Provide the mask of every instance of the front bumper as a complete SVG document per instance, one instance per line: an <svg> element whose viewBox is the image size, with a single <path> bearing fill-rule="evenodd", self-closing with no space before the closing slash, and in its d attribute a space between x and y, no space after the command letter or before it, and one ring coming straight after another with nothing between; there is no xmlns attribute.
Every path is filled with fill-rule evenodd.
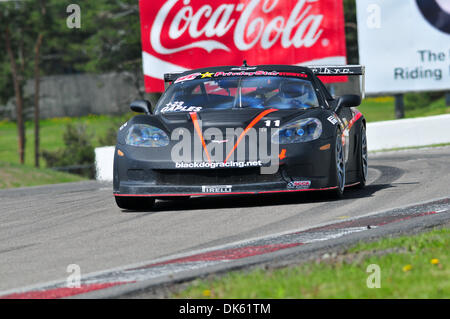
<svg viewBox="0 0 450 319"><path fill-rule="evenodd" d="M222 195L245 195L258 194L277 193L292 192L311 191L336 189L337 187L310 188L298 189L288 189L288 183L284 182L272 183L248 184L236 185L226 185L208 186L208 189L229 189L232 191L208 192L204 191L204 186L172 186L150 185L131 183L121 183L120 192L114 192L114 196L134 196L138 197L142 196L153 197L165 197L188 196L199 196Z"/></svg>
<svg viewBox="0 0 450 319"><path fill-rule="evenodd" d="M239 194L256 194L290 192L296 192L335 189L337 184L334 176L332 156L334 147L334 139L320 139L315 141L300 144L280 145L280 150L285 150L279 164L278 170L275 174L267 175L260 174L260 168L234 168L176 169L173 162L161 163L156 163L147 157L143 157L140 149L136 156L133 148L125 145L117 145L114 162L114 196L146 196L155 197L188 196L226 195ZM116 155L119 148L124 156Z"/></svg>

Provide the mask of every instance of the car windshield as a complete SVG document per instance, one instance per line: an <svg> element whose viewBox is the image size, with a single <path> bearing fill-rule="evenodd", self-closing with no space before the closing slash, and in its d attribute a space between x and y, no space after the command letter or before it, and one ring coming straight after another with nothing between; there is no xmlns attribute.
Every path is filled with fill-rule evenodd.
<svg viewBox="0 0 450 319"><path fill-rule="evenodd" d="M290 77L270 76L257 76L253 77L243 77L211 78L188 80L172 84L159 101L156 107L156 113L185 112L196 112L204 110L220 110L238 108L255 108L262 109L266 108L287 109L311 108L319 106L318 99L312 84L309 80Z"/></svg>

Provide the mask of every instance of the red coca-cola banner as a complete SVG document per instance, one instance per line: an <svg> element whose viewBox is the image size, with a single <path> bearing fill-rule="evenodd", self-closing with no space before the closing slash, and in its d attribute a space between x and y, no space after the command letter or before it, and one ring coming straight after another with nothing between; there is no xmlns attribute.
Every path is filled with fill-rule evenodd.
<svg viewBox="0 0 450 319"><path fill-rule="evenodd" d="M312 65L325 64L346 64L346 55L343 8L342 0L140 0L141 30L146 92L160 92L164 90L163 74L203 67L226 65L242 65L243 60L247 60L249 65L268 64Z"/></svg>

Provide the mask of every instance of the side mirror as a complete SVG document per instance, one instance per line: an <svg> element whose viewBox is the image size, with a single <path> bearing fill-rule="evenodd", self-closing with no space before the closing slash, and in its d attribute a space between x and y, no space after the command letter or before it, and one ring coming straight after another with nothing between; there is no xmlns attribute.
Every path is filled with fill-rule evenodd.
<svg viewBox="0 0 450 319"><path fill-rule="evenodd" d="M140 113L144 113L148 115L152 114L151 111L151 104L149 101L145 100L135 100L137 101L133 101L130 105L130 109L135 112Z"/></svg>
<svg viewBox="0 0 450 319"><path fill-rule="evenodd" d="M338 98L336 106L336 111L338 110L342 107L355 107L360 105L361 103L361 98L359 95L349 94L347 95L343 95Z"/></svg>

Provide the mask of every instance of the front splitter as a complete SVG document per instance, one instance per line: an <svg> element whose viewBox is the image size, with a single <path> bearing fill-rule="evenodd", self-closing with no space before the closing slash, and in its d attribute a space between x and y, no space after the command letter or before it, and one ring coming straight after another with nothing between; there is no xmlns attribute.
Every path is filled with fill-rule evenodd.
<svg viewBox="0 0 450 319"><path fill-rule="evenodd" d="M323 191L336 189L336 186L332 187L303 188L295 189L287 189L287 184L283 182L279 182L275 183L255 184L229 185L205 185L204 187L210 188L219 187L227 187L234 190L232 191L216 192L207 192L203 191L203 186L187 186L145 185L120 185L120 192L114 192L114 196L133 197L166 197L189 196L206 196L229 195L252 195L278 193L304 192L307 191Z"/></svg>

